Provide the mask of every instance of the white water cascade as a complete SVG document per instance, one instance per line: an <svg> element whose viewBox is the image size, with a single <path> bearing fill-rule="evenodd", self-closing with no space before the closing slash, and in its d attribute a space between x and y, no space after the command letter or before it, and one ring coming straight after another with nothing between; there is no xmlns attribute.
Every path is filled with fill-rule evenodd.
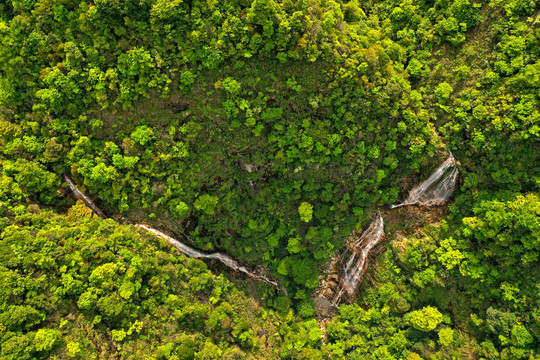
<svg viewBox="0 0 540 360"><path fill-rule="evenodd" d="M337 307L344 299L344 297L350 301L353 299L362 282L368 267L368 258L370 251L384 238L384 227L383 218L378 214L375 219L363 233L359 238L350 238L349 245L352 251L352 255L344 262L337 281L337 289L334 293L332 300L328 299L333 307ZM451 153L448 158L423 182L411 190L407 199L403 202L397 205L392 205L390 209L411 205L434 206L442 205L447 202L456 187L459 173L455 159Z"/></svg>
<svg viewBox="0 0 540 360"><path fill-rule="evenodd" d="M411 190L407 199L403 202L397 205L392 205L391 209L409 205L436 206L442 205L448 201L456 186L459 172L456 166L456 161L452 154L434 171L434 172L431 176L419 185Z"/></svg>
<svg viewBox="0 0 540 360"><path fill-rule="evenodd" d="M235 260L229 256L221 253L216 253L206 254L198 251L184 244L160 231L141 224L136 224L135 227L142 229L168 241L173 246L189 257L196 258L218 260L228 267L236 271L242 272L255 280L264 282L272 286L273 286L287 294L287 290L279 285L277 281L264 276L256 274L240 264Z"/></svg>
<svg viewBox="0 0 540 360"><path fill-rule="evenodd" d="M345 263L339 278L339 287L332 300L332 305L337 307L342 300L344 293L349 299L353 299L357 290L362 282L364 275L367 270L369 252L384 238L384 224L383 219L378 213L374 220L358 239L355 239L352 243L352 254Z"/></svg>

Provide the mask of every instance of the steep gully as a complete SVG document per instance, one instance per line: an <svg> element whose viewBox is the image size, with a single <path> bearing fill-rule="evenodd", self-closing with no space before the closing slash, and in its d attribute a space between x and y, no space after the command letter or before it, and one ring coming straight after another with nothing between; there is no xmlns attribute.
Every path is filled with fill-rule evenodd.
<svg viewBox="0 0 540 360"><path fill-rule="evenodd" d="M342 302L346 301L350 303L354 301L355 296L363 280L369 264L369 256L371 252L384 238L384 221L379 211L369 226L360 236L353 234L348 240L348 244L350 255L342 260L338 277L334 281L333 286L324 290L318 289L319 296L315 297L321 328L323 331L324 319L329 317ZM444 205L448 200L455 189L459 173L455 159L451 153L448 158L424 181L410 191L408 197L401 203L390 206L390 210L406 206L416 205L426 207Z"/></svg>
<svg viewBox="0 0 540 360"><path fill-rule="evenodd" d="M158 237L166 240L169 244L173 246L188 257L204 259L218 260L226 266L235 271L241 272L245 274L249 277L255 280L264 282L282 291L287 295L287 290L279 284L276 280L264 275L258 273L245 267L228 255L217 252L216 253L206 254L192 248L164 233L158 230L143 224L130 224L128 224L147 232L152 233ZM76 187L74 183L69 177L65 176L64 178L75 198L81 200L97 215L102 218L107 218L103 211L86 195Z"/></svg>
<svg viewBox="0 0 540 360"><path fill-rule="evenodd" d="M324 289L322 281L314 293L319 295L314 298L317 309L317 319L321 333L322 348L326 348L326 324L342 302L346 301L352 303L368 269L370 252L381 243L384 238L384 221L379 210L365 231L359 237L354 234L347 240L350 253L349 257L341 256L347 260L341 261L339 276L330 288ZM449 199L456 187L459 173L455 159L451 153L448 158L424 181L409 191L409 195L402 203L390 205L389 210L412 205L427 207L444 205Z"/></svg>
<svg viewBox="0 0 540 360"><path fill-rule="evenodd" d="M359 236L354 235L349 238L348 244L351 254L343 263L335 288L329 293L323 294L315 298L319 314L321 328L324 332L324 319L328 317L331 308L337 308L343 301L352 302L363 280L369 264L369 256L371 252L384 238L384 220L378 211L369 227ZM390 209L413 205L426 206L436 206L446 204L456 186L459 173L455 159L451 153L448 158L423 182L411 190L406 200L396 205L391 205ZM189 257L204 259L213 259L218 260L231 269L244 273L255 280L264 282L287 294L286 289L280 286L276 280L249 269L228 255L217 252L216 253L206 254L190 247L162 232L143 224L129 224L144 231L152 233L161 238L165 239L170 244ZM77 188L72 180L66 176L65 180L76 198L81 200L100 217L106 218L104 212L86 195Z"/></svg>

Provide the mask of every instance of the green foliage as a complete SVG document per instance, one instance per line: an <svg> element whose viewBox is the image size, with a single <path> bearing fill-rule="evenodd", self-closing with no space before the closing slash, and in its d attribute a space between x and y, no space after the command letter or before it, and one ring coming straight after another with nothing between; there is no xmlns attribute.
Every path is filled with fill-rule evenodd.
<svg viewBox="0 0 540 360"><path fill-rule="evenodd" d="M241 85L235 80L230 77L226 77L222 82L222 87L228 92L232 94L236 94L240 91L241 87Z"/></svg>
<svg viewBox="0 0 540 360"><path fill-rule="evenodd" d="M81 347L79 342L73 342L71 341L67 343L66 348L66 352L68 356L72 358L76 358L81 352Z"/></svg>
<svg viewBox="0 0 540 360"><path fill-rule="evenodd" d="M5 216L0 219L0 278L5 286L0 293L0 312L2 357L17 359L48 358L92 358L106 354L119 357L192 358L196 353L206 359L236 356L241 353L251 357L265 359L276 358L275 347L279 347L282 341L280 336L267 337L256 330L263 329L268 333L278 332L275 324L282 322L284 329L298 320L289 317L281 319L270 310L265 311L264 321L261 316L253 317L261 311L234 285L222 276L213 276L201 261L187 258L156 237L129 226L122 226L112 221L89 216L72 216L76 209L71 207L66 216L59 216L47 211L24 211L16 216L2 205L0 209ZM290 299L282 297L280 311L286 311ZM219 314L220 325L210 327L214 314ZM157 339L168 338L166 346ZM25 226L19 223L24 218Z"/></svg>
<svg viewBox="0 0 540 360"><path fill-rule="evenodd" d="M305 222L309 222L312 218L313 212L313 206L307 202L302 202L299 207L298 210L301 220Z"/></svg>
<svg viewBox="0 0 540 360"><path fill-rule="evenodd" d="M454 334L454 330L450 328L445 328L438 331L439 340L438 340L441 345L445 346L449 346L453 343L454 339L453 340Z"/></svg>
<svg viewBox="0 0 540 360"><path fill-rule="evenodd" d="M437 98L441 103L445 103L453 92L454 90L448 83L444 82L440 84L434 89L434 92Z"/></svg>
<svg viewBox="0 0 540 360"><path fill-rule="evenodd" d="M194 203L194 207L198 210L201 210L210 215L214 214L216 205L218 204L218 198L214 196L207 194L203 194L205 195L200 196L196 199Z"/></svg>
<svg viewBox="0 0 540 360"><path fill-rule="evenodd" d="M411 59L407 67L407 70L412 76L417 77L422 76L420 75L424 72L422 70L424 66L420 61L415 58Z"/></svg>
<svg viewBox="0 0 540 360"><path fill-rule="evenodd" d="M380 359L537 358L539 353L538 272L539 250L538 154L540 89L539 2L524 0L449 0L313 1L265 0L201 2L96 0L88 3L25 0L0 2L0 227L2 234L2 280L5 285L0 325L2 357L15 359L116 357L137 358L193 358ZM443 143L457 158L461 179L447 218L430 226L408 217L417 210L388 214L386 233L390 241L363 285L358 305L342 306L337 317L328 324L328 347L322 348L309 297L326 262L344 249L345 238L364 225L375 208L393 202L440 162ZM168 254L168 248L147 237L125 229L110 221L91 220L91 211L78 203L65 217L50 215L45 208L67 209L69 190L60 183L68 174L109 213L176 233L204 250L219 249L252 265L265 264L294 297L253 296L257 301L264 298L283 315L259 308L245 314L247 298L201 267L201 263ZM292 308L307 320L293 319Z"/></svg>
<svg viewBox="0 0 540 360"><path fill-rule="evenodd" d="M188 213L189 209L188 205L184 202L176 199L174 199L170 201L168 205L171 212L172 212L173 216L178 217L180 218L184 216Z"/></svg>
<svg viewBox="0 0 540 360"><path fill-rule="evenodd" d="M55 202L55 198L57 194L55 189L59 184L59 179L57 175L48 171L40 164L36 162L23 159L19 159L15 161L6 161L1 163L2 177L4 185L2 190L0 190L0 196L4 198L4 201L21 200L21 196L23 192L37 200L39 200L46 204L51 204ZM12 191L15 198L9 196Z"/></svg>
<svg viewBox="0 0 540 360"><path fill-rule="evenodd" d="M10 159L21 158L44 164L59 175L71 174L112 213L122 213L125 218L141 217L150 222L163 218L176 233L193 234L195 243L207 249L225 247L230 254L252 263L263 263L275 272L279 271L293 292L314 284L316 270L342 246L344 239L373 205L396 200L401 178L417 171L425 155L433 156L427 119L407 121L406 131L389 131L407 115L410 87L403 67L406 49L372 29L360 4L322 3L315 4L266 1L199 3L182 2L125 2L101 0L89 5L43 4L36 13L25 13L17 20L2 20L1 101L10 103L2 128L2 146ZM284 259L292 253L313 262L313 275L303 270L295 274ZM285 253L290 238L300 239ZM398 164L405 161L413 166L398 168ZM314 229L307 240L307 224ZM3 178L5 185L12 186L10 178ZM34 25L20 27L19 20ZM418 56L423 65L426 56Z"/></svg>
<svg viewBox="0 0 540 360"><path fill-rule="evenodd" d="M39 351L48 352L52 350L54 346L61 337L60 331L56 329L39 329L36 333L34 339L34 345L36 350Z"/></svg>
<svg viewBox="0 0 540 360"><path fill-rule="evenodd" d="M133 140L141 145L145 145L154 138L154 134L153 130L149 127L145 125L141 125L143 126L138 126L135 131L130 134L132 135L130 135Z"/></svg>
<svg viewBox="0 0 540 360"><path fill-rule="evenodd" d="M433 330L441 323L443 317L441 313L434 307L428 306L410 313L410 322L413 327L418 330L426 332Z"/></svg>

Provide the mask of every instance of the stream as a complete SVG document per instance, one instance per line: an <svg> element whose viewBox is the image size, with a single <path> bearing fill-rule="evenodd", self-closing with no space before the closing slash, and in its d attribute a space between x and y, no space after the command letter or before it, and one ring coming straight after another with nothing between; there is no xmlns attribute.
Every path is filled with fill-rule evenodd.
<svg viewBox="0 0 540 360"><path fill-rule="evenodd" d="M193 258L218 260L226 266L235 271L242 272L252 279L266 283L274 287L288 295L287 290L283 287L279 285L278 281L267 276L260 274L241 265L238 261L227 255L217 252L209 254L206 254L195 249L183 243L160 231L143 224L128 224L146 232L152 233L158 237L166 240L171 245L187 256ZM81 200L97 215L102 218L107 218L103 211L92 201L92 199L79 190L74 183L69 177L65 176L64 178L75 198Z"/></svg>
<svg viewBox="0 0 540 360"><path fill-rule="evenodd" d="M384 220L378 212L368 227L359 237L351 236L348 241L351 252L350 256L343 262L336 284L336 288L332 296L314 298L320 317L327 318L330 313L330 308L337 308L339 304L345 301L352 303L368 269L370 252L384 239ZM411 190L408 196L403 202L396 205L391 205L390 210L405 206L417 205L422 206L439 206L445 204L449 199L456 187L459 173L455 159L452 154L425 180ZM143 224L129 224L144 231L149 232L165 240L184 254L193 258L217 260L234 271L241 272L255 280L264 282L287 294L287 290L279 284L277 280L249 269L228 255L218 252L207 254L199 251L181 242L158 230ZM69 177L65 176L64 179L76 198L81 200L101 218L107 218L103 211L86 195L76 187L74 183Z"/></svg>

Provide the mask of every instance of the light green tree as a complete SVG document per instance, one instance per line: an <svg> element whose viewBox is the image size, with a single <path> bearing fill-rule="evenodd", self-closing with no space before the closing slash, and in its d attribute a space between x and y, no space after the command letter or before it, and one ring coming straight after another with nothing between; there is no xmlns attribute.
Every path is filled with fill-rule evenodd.
<svg viewBox="0 0 540 360"><path fill-rule="evenodd" d="M437 98L441 103L445 103L453 92L454 90L451 85L446 82L442 82L435 88L434 92Z"/></svg>
<svg viewBox="0 0 540 360"><path fill-rule="evenodd" d="M302 202L299 207L298 210L301 220L305 222L309 222L312 218L313 212L313 207L310 203L306 202Z"/></svg>
<svg viewBox="0 0 540 360"><path fill-rule="evenodd" d="M442 321L443 316L442 315L437 308L428 306L421 309L411 312L410 315L409 320L411 324L415 329L426 332L434 330Z"/></svg>
<svg viewBox="0 0 540 360"><path fill-rule="evenodd" d="M204 194L196 199L194 203L194 207L198 210L201 210L210 215L214 214L215 210L215 208L218 202L218 197L207 194Z"/></svg>
<svg viewBox="0 0 540 360"><path fill-rule="evenodd" d="M56 329L39 329L36 333L36 335L34 339L34 343L36 350L41 351L49 351L53 348L57 341L61 337L60 332Z"/></svg>
<svg viewBox="0 0 540 360"><path fill-rule="evenodd" d="M444 346L449 346L453 343L454 339L453 337L454 335L454 330L450 328L443 328L445 329L441 329L438 333L439 339L439 343Z"/></svg>

